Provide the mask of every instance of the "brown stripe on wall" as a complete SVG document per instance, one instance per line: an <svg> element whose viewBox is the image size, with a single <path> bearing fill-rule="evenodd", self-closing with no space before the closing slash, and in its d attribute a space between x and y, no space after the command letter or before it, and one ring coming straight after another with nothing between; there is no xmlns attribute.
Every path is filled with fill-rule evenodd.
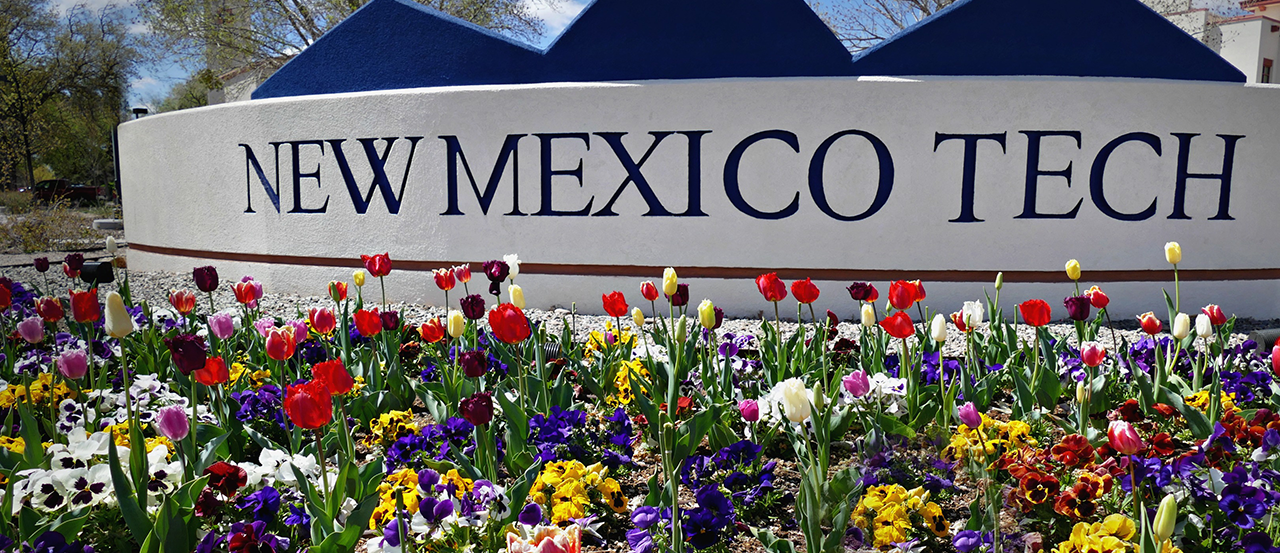
<svg viewBox="0 0 1280 553"><path fill-rule="evenodd" d="M676 267L678 274L685 278L753 279L762 273L775 272L784 279L809 278L828 281L885 281L901 279L919 279L928 282L985 282L994 280L997 270L915 270L710 267ZM342 258L229 252L185 249L130 243L129 248L146 253L226 261L323 267L343 267L358 268L363 266L359 258ZM522 274L659 278L665 267L656 266L537 263L521 262L520 269ZM1179 279L1187 281L1225 281L1280 280L1280 268L1264 269L1183 269L1179 271ZM1089 282L1156 282L1172 280L1172 269L1154 270L1089 270L1087 274ZM1044 283L1068 281L1064 271L1004 271L1005 282ZM462 261L428 261L392 259L396 270L425 271L464 264ZM479 264L471 263L475 271L480 269Z"/></svg>

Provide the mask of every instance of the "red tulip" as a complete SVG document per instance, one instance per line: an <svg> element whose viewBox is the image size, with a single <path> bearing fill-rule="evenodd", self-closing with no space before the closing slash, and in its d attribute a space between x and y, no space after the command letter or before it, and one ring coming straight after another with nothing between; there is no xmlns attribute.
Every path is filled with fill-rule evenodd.
<svg viewBox="0 0 1280 553"><path fill-rule="evenodd" d="M1137 317L1140 323L1142 330L1146 333L1153 336L1160 333L1162 329L1162 322L1155 316L1153 312L1147 312Z"/></svg>
<svg viewBox="0 0 1280 553"><path fill-rule="evenodd" d="M1109 303L1109 297L1096 286L1094 286L1089 289L1083 294L1090 298L1090 302L1093 307L1097 309L1105 309Z"/></svg>
<svg viewBox="0 0 1280 553"><path fill-rule="evenodd" d="M70 292L71 305L73 318L77 323L86 323L96 321L101 317L101 312L100 307L96 293L96 288L86 291L76 291ZM7 290L6 287L0 286L0 290Z"/></svg>
<svg viewBox="0 0 1280 553"><path fill-rule="evenodd" d="M651 281L646 281L641 284L641 292L643 297L651 302L656 300L659 296L659 292L655 284Z"/></svg>
<svg viewBox="0 0 1280 553"><path fill-rule="evenodd" d="M255 285L252 281L241 281L243 282L238 282L233 285L233 290L237 301L242 304L249 304L249 303L257 300Z"/></svg>
<svg viewBox="0 0 1280 553"><path fill-rule="evenodd" d="M372 310L358 310L353 315L357 329L361 336L370 337L377 335L383 328L383 324L381 316L376 308Z"/></svg>
<svg viewBox="0 0 1280 553"><path fill-rule="evenodd" d="M1102 345L1096 342L1086 342L1081 346L1080 353L1081 359L1084 364L1090 367L1098 367L1106 358L1106 350Z"/></svg>
<svg viewBox="0 0 1280 553"><path fill-rule="evenodd" d="M456 285L456 278L452 269L446 268L444 269L437 269L433 271L433 275L435 283L439 289L446 292L453 289Z"/></svg>
<svg viewBox="0 0 1280 553"><path fill-rule="evenodd" d="M64 272L64 275L73 280L80 276L80 270L71 268L71 266L65 262L61 265Z"/></svg>
<svg viewBox="0 0 1280 553"><path fill-rule="evenodd" d="M213 357L207 359L204 367L195 371L193 374L195 379L200 383L206 386L214 386L214 385L228 382L230 378L228 368L222 357Z"/></svg>
<svg viewBox="0 0 1280 553"><path fill-rule="evenodd" d="M45 322L52 323L56 323L65 316L65 312L60 300L50 297L39 299L36 305L37 312Z"/></svg>
<svg viewBox="0 0 1280 553"><path fill-rule="evenodd" d="M385 277L391 270L391 261L388 253L370 256L362 254L361 258L367 271L374 277Z"/></svg>
<svg viewBox="0 0 1280 553"><path fill-rule="evenodd" d="M322 428L332 420L332 398L328 386L322 381L316 379L304 384L288 386L284 403L284 410L294 424L302 428L312 430Z"/></svg>
<svg viewBox="0 0 1280 553"><path fill-rule="evenodd" d="M1138 434L1127 421L1111 421L1108 430L1108 438L1111 448L1125 455L1133 455L1145 448L1145 445Z"/></svg>
<svg viewBox="0 0 1280 553"><path fill-rule="evenodd" d="M0 285L0 311L7 311L12 305L12 292L10 288L7 284Z"/></svg>
<svg viewBox="0 0 1280 553"><path fill-rule="evenodd" d="M777 302L786 298L787 294L786 285L779 278L775 272L761 275L756 278L756 283L759 290L766 300L772 302Z"/></svg>
<svg viewBox="0 0 1280 553"><path fill-rule="evenodd" d="M345 282L335 281L331 281L328 286L329 295L337 304L343 301L347 298L348 290L348 284Z"/></svg>
<svg viewBox="0 0 1280 553"><path fill-rule="evenodd" d="M309 310L309 321L313 329L320 335L327 335L334 331L337 325L336 317L333 311L327 308L313 308Z"/></svg>
<svg viewBox="0 0 1280 553"><path fill-rule="evenodd" d="M1051 315L1051 309L1049 305L1046 301L1039 299L1028 300L1019 305L1019 310L1025 323L1031 326L1036 327L1044 326L1050 321Z"/></svg>
<svg viewBox="0 0 1280 553"><path fill-rule="evenodd" d="M964 322L964 312L962 311L951 313L950 318L953 324L962 332L969 332L974 329L968 327Z"/></svg>
<svg viewBox="0 0 1280 553"><path fill-rule="evenodd" d="M452 268L452 271L457 282L468 283L471 279L471 269L470 264L463 264Z"/></svg>
<svg viewBox="0 0 1280 553"><path fill-rule="evenodd" d="M528 320L522 310L512 304L504 303L490 311L488 320L493 333L499 340L509 344L515 344L523 341L530 336L531 332Z"/></svg>
<svg viewBox="0 0 1280 553"><path fill-rule="evenodd" d="M435 318L420 326L419 333L423 340L429 343L435 343L441 341L444 337L446 329L439 319Z"/></svg>
<svg viewBox="0 0 1280 553"><path fill-rule="evenodd" d="M879 297L877 289L872 284L865 282L855 282L847 288L852 299L856 301L873 303L877 301Z"/></svg>
<svg viewBox="0 0 1280 553"><path fill-rule="evenodd" d="M1226 323L1228 319L1222 309L1217 304L1211 304L1202 308L1202 312L1208 316L1212 325L1218 326Z"/></svg>
<svg viewBox="0 0 1280 553"><path fill-rule="evenodd" d="M909 308L922 298L918 297L916 285L911 282L899 280L890 283L888 297L891 305L898 310L904 310Z"/></svg>
<svg viewBox="0 0 1280 553"><path fill-rule="evenodd" d="M623 294L617 290L608 294L601 295L604 309L608 315L616 318L626 316L628 312L628 305Z"/></svg>
<svg viewBox="0 0 1280 553"><path fill-rule="evenodd" d="M1278 376L1280 376L1280 343L1279 345L1274 346L1271 353L1271 360L1274 373Z"/></svg>
<svg viewBox="0 0 1280 553"><path fill-rule="evenodd" d="M926 299L926 292L921 280L916 280L908 282L915 288L915 301L918 302L922 301Z"/></svg>
<svg viewBox="0 0 1280 553"><path fill-rule="evenodd" d="M902 311L900 311L883 319L878 323L885 331L895 338L904 339L915 334L915 329L912 321L909 315Z"/></svg>
<svg viewBox="0 0 1280 553"><path fill-rule="evenodd" d="M294 334L294 328L290 325L286 325L282 327L271 328L266 336L266 342L265 347L268 357L274 360L283 361L292 358L296 350L297 343Z"/></svg>
<svg viewBox="0 0 1280 553"><path fill-rule="evenodd" d="M314 379L324 383L332 395L341 395L350 392L354 386L354 381L340 359L315 364L312 369Z"/></svg>
<svg viewBox="0 0 1280 553"><path fill-rule="evenodd" d="M807 279L794 281L791 286L791 292L799 303L806 304L811 304L819 298L820 290L812 283L811 279Z"/></svg>
<svg viewBox="0 0 1280 553"><path fill-rule="evenodd" d="M459 410L463 418L468 422L475 426L482 426L489 423L493 419L494 409L490 392L479 392L463 400L459 403Z"/></svg>
<svg viewBox="0 0 1280 553"><path fill-rule="evenodd" d="M188 290L173 290L168 298L170 303L178 313L185 315L194 310L195 304L195 297L194 293Z"/></svg>

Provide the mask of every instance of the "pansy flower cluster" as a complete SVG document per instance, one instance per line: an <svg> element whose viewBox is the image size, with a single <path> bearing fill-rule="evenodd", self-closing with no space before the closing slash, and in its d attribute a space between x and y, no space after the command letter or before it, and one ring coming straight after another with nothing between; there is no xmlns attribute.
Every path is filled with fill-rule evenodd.
<svg viewBox="0 0 1280 553"><path fill-rule="evenodd" d="M940 538L950 536L950 526L938 504L929 501L931 494L922 487L908 490L898 483L868 487L853 510L851 516L855 527L871 537L873 547L880 548L915 539L923 539L930 535Z"/></svg>
<svg viewBox="0 0 1280 553"><path fill-rule="evenodd" d="M587 466L576 460L550 462L545 465L529 490L529 500L540 505L551 523L558 525L585 518L590 514L602 513L606 510L618 513L630 512L629 502L617 481L607 476L609 470L600 463Z"/></svg>
<svg viewBox="0 0 1280 553"><path fill-rule="evenodd" d="M997 456L1009 451L1015 451L1029 445L1036 446L1036 440L1030 434L1030 426L1021 420L1001 421L982 413L980 426L976 427L960 424L941 454L943 458L955 462L967 459L976 451L984 452L988 456Z"/></svg>

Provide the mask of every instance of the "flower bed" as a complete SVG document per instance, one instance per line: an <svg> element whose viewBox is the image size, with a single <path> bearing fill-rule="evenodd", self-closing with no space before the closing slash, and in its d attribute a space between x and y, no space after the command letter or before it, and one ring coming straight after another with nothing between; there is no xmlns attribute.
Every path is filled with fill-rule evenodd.
<svg viewBox="0 0 1280 553"><path fill-rule="evenodd" d="M1193 319L1182 312L1175 273L1182 249L1173 243L1165 247L1175 284L1163 321L1150 312L1138 319L1144 334L1107 351L1099 337L1116 341L1105 292L1095 286L1081 292L1079 263L1066 264L1071 290L1060 310L1037 298L1002 305L998 278L994 297L966 303L953 313L932 311L920 281L892 281L882 301L875 285L856 282L847 288L861 330L841 336L834 312L820 318L811 306L822 292L809 280L784 283L774 273L759 276L756 287L775 312L754 335L722 331L723 315L709 299L696 304L674 270L639 286L639 300L616 290L600 297L611 322L578 341L565 323L556 332L526 316L516 256L483 263L483 275L466 265L434 272L448 315L409 321L387 305L380 282L394 276L389 255L365 256L351 283L330 282L327 306L288 313L263 310L264 287L250 277L223 283L213 266L194 269L189 290L174 290L166 306L132 300L126 272L115 291L52 292L66 283L38 259L34 282L0 281L4 356L0 366L0 474L5 482L0 551L498 551L547 553L592 550L636 553L747 550L827 552L851 550L1122 552L1274 551L1280 462L1279 347L1232 338L1235 321L1211 304ZM69 255L62 268L69 279L102 272ZM213 291L230 286L239 305L214 312ZM779 332L783 307L801 322L795 332ZM1062 314L1071 324L1055 335L1048 322Z"/></svg>

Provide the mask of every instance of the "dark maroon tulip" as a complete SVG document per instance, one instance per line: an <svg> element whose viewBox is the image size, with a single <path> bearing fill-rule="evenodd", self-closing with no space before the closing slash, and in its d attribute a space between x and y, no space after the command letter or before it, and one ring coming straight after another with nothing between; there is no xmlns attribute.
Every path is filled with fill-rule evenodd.
<svg viewBox="0 0 1280 553"><path fill-rule="evenodd" d="M215 267L211 266L204 266L202 267L197 267L193 269L193 277L197 288L201 291L206 293L210 293L216 290L219 284L219 278Z"/></svg>
<svg viewBox="0 0 1280 553"><path fill-rule="evenodd" d="M484 315L485 307L484 300L479 294L474 294L463 297L460 301L462 312L468 319L473 320L481 319Z"/></svg>
<svg viewBox="0 0 1280 553"><path fill-rule="evenodd" d="M870 283L864 282L855 282L847 288L853 300L863 302L875 302L878 298L878 292L874 286Z"/></svg>
<svg viewBox="0 0 1280 553"><path fill-rule="evenodd" d="M459 357L459 362L463 369L466 376L472 378L479 378L486 374L488 366L488 359L484 351L477 350L463 352Z"/></svg>
<svg viewBox="0 0 1280 553"><path fill-rule="evenodd" d="M182 334L163 340L170 351L174 363L183 375L190 375L195 371L205 368L207 357L207 347L203 338L190 334Z"/></svg>
<svg viewBox="0 0 1280 553"><path fill-rule="evenodd" d="M676 307L681 307L687 305L689 300L689 291L688 284L678 284L676 293L668 298L672 305Z"/></svg>
<svg viewBox="0 0 1280 553"><path fill-rule="evenodd" d="M468 422L475 426L482 426L490 422L493 418L494 410L491 394L487 392L480 392L460 401L459 410L463 418Z"/></svg>
<svg viewBox="0 0 1280 553"><path fill-rule="evenodd" d="M1068 313L1069 318L1076 321L1084 321L1090 316L1091 298L1087 294L1082 296L1068 297L1064 299L1064 305Z"/></svg>
<svg viewBox="0 0 1280 553"><path fill-rule="evenodd" d="M383 327L384 330L391 331L399 330L399 316L398 312L392 311L385 311L380 314Z"/></svg>
<svg viewBox="0 0 1280 553"><path fill-rule="evenodd" d="M72 272L78 272L82 270L84 263L84 256L79 253L71 253L64 258L64 262Z"/></svg>
<svg viewBox="0 0 1280 553"><path fill-rule="evenodd" d="M483 264L485 274L491 282L500 282L506 279L509 275L509 266L505 261L499 260L490 260Z"/></svg>
<svg viewBox="0 0 1280 553"><path fill-rule="evenodd" d="M724 311L719 307L714 307L715 319L715 323L712 330L719 329L722 325L724 317Z"/></svg>
<svg viewBox="0 0 1280 553"><path fill-rule="evenodd" d="M37 272L44 273L48 271L50 267L50 263L48 257L39 257L34 259L34 266Z"/></svg>

